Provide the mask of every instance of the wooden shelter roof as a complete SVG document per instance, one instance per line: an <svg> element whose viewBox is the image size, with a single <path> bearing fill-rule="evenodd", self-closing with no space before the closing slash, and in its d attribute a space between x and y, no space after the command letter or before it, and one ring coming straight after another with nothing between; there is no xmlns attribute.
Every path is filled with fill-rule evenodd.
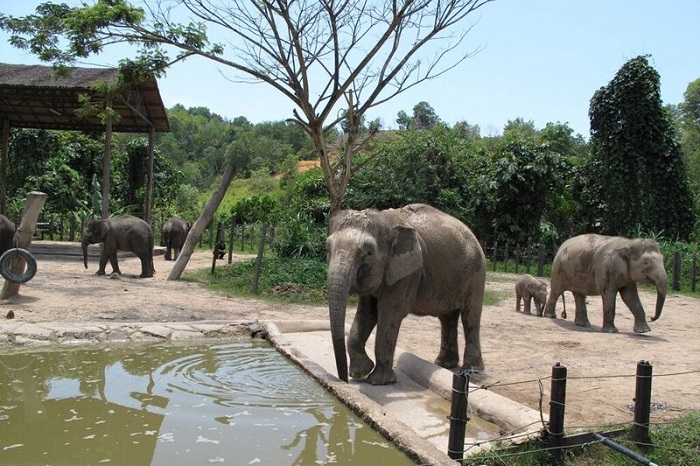
<svg viewBox="0 0 700 466"><path fill-rule="evenodd" d="M114 68L74 68L67 77L57 77L53 68L49 66L33 65L20 65L0 63L0 119L8 119L11 127L66 130L105 131L105 124L96 116L85 118L78 118L74 111L81 106L78 99L79 94L89 94L94 102L104 105L105 98L96 94L90 87L97 82L116 84L118 70ZM119 121L112 122L112 130L116 132L125 132L148 133L152 128L157 132L169 132L169 123L155 77L151 78L134 87L122 96L113 100L111 106L120 116Z"/></svg>

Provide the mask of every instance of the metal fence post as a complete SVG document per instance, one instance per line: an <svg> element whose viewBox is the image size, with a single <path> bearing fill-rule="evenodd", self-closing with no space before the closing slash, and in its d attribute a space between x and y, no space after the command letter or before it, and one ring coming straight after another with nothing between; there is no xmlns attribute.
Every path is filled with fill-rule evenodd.
<svg viewBox="0 0 700 466"><path fill-rule="evenodd" d="M544 245L540 243L539 245L538 252L538 265L537 276L541 278L544 274L545 249Z"/></svg>
<svg viewBox="0 0 700 466"><path fill-rule="evenodd" d="M548 446L551 450L553 464L557 465L561 464L562 454L561 448L564 435L564 421L566 390L567 372L566 367L557 362L552 369L551 392L548 435Z"/></svg>
<svg viewBox="0 0 700 466"><path fill-rule="evenodd" d="M469 384L469 378L465 371L461 371L458 373L453 374L452 392L450 422L450 426L448 444L448 455L451 459L462 460L464 455L464 445L467 420L467 391Z"/></svg>

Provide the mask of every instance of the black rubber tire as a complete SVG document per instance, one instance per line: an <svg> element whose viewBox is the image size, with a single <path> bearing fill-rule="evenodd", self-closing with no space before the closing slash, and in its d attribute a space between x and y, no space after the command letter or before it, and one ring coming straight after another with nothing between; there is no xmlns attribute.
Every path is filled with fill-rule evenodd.
<svg viewBox="0 0 700 466"><path fill-rule="evenodd" d="M24 283L30 280L35 276L37 269L37 265L36 260L30 252L24 249L18 248L11 248L0 256L0 275L8 281L18 284ZM26 270L20 274L15 274L12 270L12 263L14 258L20 258L26 263Z"/></svg>

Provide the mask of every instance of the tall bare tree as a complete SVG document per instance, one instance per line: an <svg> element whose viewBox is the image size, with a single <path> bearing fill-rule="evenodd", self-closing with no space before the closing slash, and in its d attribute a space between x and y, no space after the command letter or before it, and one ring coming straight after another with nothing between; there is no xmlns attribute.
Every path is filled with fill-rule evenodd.
<svg viewBox="0 0 700 466"><path fill-rule="evenodd" d="M173 64L193 56L200 56L231 68L231 82L266 83L290 99L294 106L292 117L312 138L322 166L333 212L339 209L354 170L353 156L376 132L376 125L368 132L359 130L366 112L405 91L452 69L475 51L465 46L464 40L474 23L466 18L492 0L222 0L165 0L144 2L142 7L133 6L127 0L97 0L94 4L71 7L64 4L45 3L38 6L35 14L17 18L0 14L0 27L12 34L10 43L60 67L69 66L112 45L126 43L140 45L137 58L121 60L120 68L127 79L136 79L145 72L160 76ZM346 119L347 131L343 146L332 152L325 138L326 130ZM220 38L220 42L211 42L209 37Z"/></svg>

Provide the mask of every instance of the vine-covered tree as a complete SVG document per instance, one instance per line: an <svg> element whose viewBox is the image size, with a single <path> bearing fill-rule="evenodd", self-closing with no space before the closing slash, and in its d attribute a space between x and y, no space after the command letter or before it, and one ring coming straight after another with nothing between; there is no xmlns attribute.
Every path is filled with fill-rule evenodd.
<svg viewBox="0 0 700 466"><path fill-rule="evenodd" d="M649 63L646 56L639 56L625 63L609 84L596 91L591 100L589 113L591 122L591 155L585 166L587 189L586 201L591 212L595 212L596 218L591 219L591 225L603 233L629 235L639 231L658 233L670 238L687 239L693 228L693 202L684 162L674 126L662 105L659 75Z"/></svg>
<svg viewBox="0 0 700 466"><path fill-rule="evenodd" d="M20 18L0 15L0 27L12 34L11 43L57 65L68 65L102 51L104 47L122 43L142 45L138 58L120 61L120 69L134 75L149 71L159 76L171 65L192 56L200 56L230 68L233 82L266 83L289 99L294 105L293 118L311 137L320 160L331 201L331 211L338 211L354 169L353 157L374 133L358 131L367 111L401 93L450 70L470 55L462 42L470 28L465 22L470 15L492 0L409 0L387 1L348 0L340 2L325 0L258 0L151 2L146 9L133 6L126 0L97 0L94 4L71 7L65 4L44 3L37 7L36 14ZM332 165L325 132L346 118L349 124L339 163ZM226 39L227 45L209 42L208 31ZM188 25L175 22L183 11L193 19Z"/></svg>

